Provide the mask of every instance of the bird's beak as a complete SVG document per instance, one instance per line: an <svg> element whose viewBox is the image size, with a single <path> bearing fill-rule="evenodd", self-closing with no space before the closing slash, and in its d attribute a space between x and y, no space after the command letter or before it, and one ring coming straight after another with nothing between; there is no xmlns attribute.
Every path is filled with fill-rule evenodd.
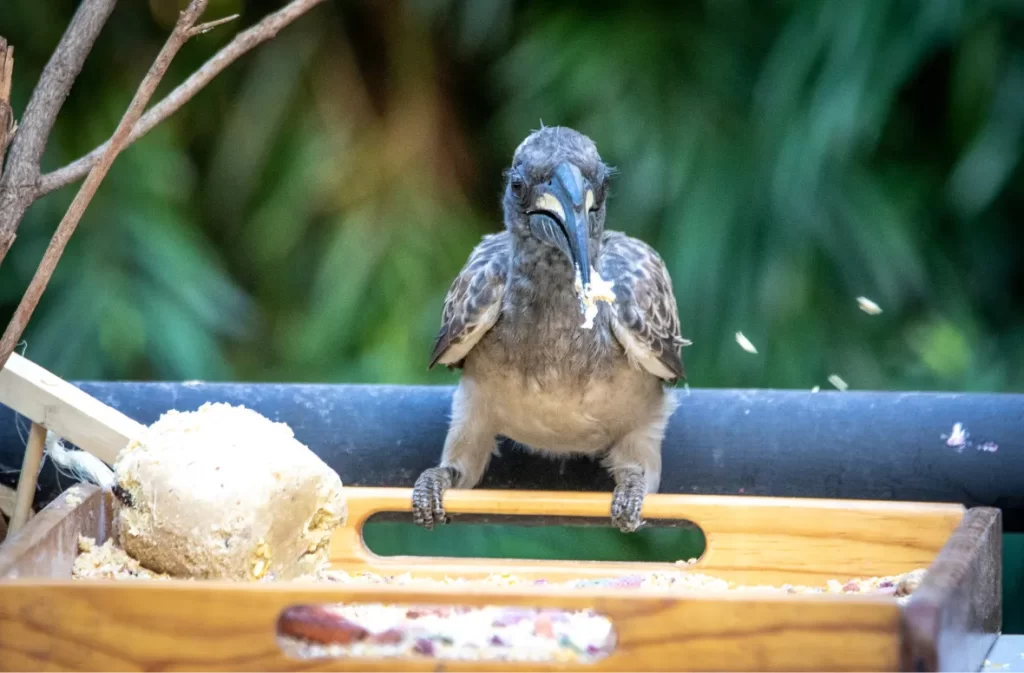
<svg viewBox="0 0 1024 673"><path fill-rule="evenodd" d="M564 243L557 241L577 268L584 288L588 287L590 280L589 224L587 190L586 183L578 167L569 162L563 162L556 167L551 179L540 191L534 202L534 213L542 213L554 219L560 226L565 237Z"/></svg>

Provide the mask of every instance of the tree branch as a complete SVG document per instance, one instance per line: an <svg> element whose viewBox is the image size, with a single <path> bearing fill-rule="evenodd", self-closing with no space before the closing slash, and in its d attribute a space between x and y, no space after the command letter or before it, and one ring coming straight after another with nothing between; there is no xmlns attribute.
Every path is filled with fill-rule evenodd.
<svg viewBox="0 0 1024 673"><path fill-rule="evenodd" d="M190 37L192 29L206 8L208 0L192 0L180 15L175 27L147 73L100 158L92 167L87 177L57 228L33 278L0 341L0 369L4 366L19 340L50 279L66 245L118 153L127 145L132 131L175 55ZM45 144L45 135L38 144Z"/></svg>
<svg viewBox="0 0 1024 673"><path fill-rule="evenodd" d="M94 43L118 0L82 0L72 19L43 71L26 108L20 125L10 145L9 159L0 183L0 265L11 245L24 213L37 197L34 185L39 176L39 165L48 138L57 116Z"/></svg>
<svg viewBox="0 0 1024 673"><path fill-rule="evenodd" d="M10 97L12 85L14 58L14 47L8 45L5 39L0 36L0 177L2 177L4 159L7 148L13 136L16 127L13 110L10 103Z"/></svg>
<svg viewBox="0 0 1024 673"><path fill-rule="evenodd" d="M133 130L127 144L135 142L179 109L233 62L260 44L276 36L279 31L323 0L294 0L282 9L269 15L253 26L239 34L200 68L145 114ZM109 145L109 141L64 167L39 177L35 187L36 198L73 183L82 178L99 159Z"/></svg>

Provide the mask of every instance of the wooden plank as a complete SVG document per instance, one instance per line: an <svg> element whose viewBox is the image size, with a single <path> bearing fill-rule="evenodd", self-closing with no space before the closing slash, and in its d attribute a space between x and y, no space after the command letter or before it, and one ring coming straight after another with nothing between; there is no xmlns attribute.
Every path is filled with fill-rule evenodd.
<svg viewBox="0 0 1024 673"><path fill-rule="evenodd" d="M706 537L706 553L690 568L745 584L824 583L829 579L889 575L929 566L962 519L965 510L961 505L943 504L663 494L653 494L646 497L643 514L646 519L686 519L701 527ZM411 490L398 488L349 488L345 489L349 510L348 523L334 533L330 551L332 564L342 569L390 573L414 572L419 575L476 577L493 572L506 572L527 577L563 579L628 572L679 570L671 563L633 563L398 557L383 557L372 553L362 541L362 524L376 512L411 511ZM556 514L561 516L602 517L610 510L611 493L546 492L541 491L451 490L445 496L446 510L452 514L475 513L506 515Z"/></svg>
<svg viewBox="0 0 1024 673"><path fill-rule="evenodd" d="M276 643L275 628L283 609L296 605L321 605L335 602L419 605L505 605L570 609L594 608L613 620L618 646L610 656L594 664L547 665L488 662L443 662L445 670L894 670L907 663L900 606L888 597L845 595L702 594L697 592L630 592L542 587L399 587L291 583L248 585L219 582L92 582L68 580L80 532L104 540L109 529L111 496L90 485L75 487L84 499L75 505L66 494L43 511L12 543L0 551L0 670L296 670L436 670L438 661L353 659L298 662L286 658ZM778 519L773 529L820 534L831 525L826 521L852 509L861 516L842 519L843 540L860 544L876 523L885 531L896 522L921 528L949 518L956 508L912 504L670 496L683 499L695 521L761 526ZM495 510L505 514L528 514L553 508L586 516L607 504L604 494L530 493L528 497L476 500L487 494L475 491L452 491L451 511ZM409 497L408 489L348 489L351 518L336 546L375 510L399 508ZM661 517L676 512L681 503L652 496L649 517ZM946 545L943 550L971 544L968 539ZM956 529L959 534L977 526L965 524ZM582 574L564 566L569 577ZM843 576L829 567L824 575ZM490 567L504 570L504 561Z"/></svg>
<svg viewBox="0 0 1024 673"><path fill-rule="evenodd" d="M109 495L93 485L79 484L65 492L41 511L16 535L12 535L0 548L0 581L22 577L47 578L70 578L74 561L78 554L78 536L82 534L105 540L108 534L111 514Z"/></svg>
<svg viewBox="0 0 1024 673"><path fill-rule="evenodd" d="M275 630L280 611L289 606L339 602L444 605L550 606L565 609L594 609L612 619L618 643L614 653L593 665L444 661L444 670L614 670L739 671L743 670L836 671L893 671L899 662L899 609L894 601L877 598L832 596L724 597L656 595L624 592L612 595L598 591L507 588L462 590L459 597L452 588L348 587L288 584L251 586L206 582L115 582L49 581L33 585L24 580L0 583L0 670L25 670L438 670L438 662L429 659L404 661L357 659L299 662L286 658L276 643Z"/></svg>
<svg viewBox="0 0 1024 673"><path fill-rule="evenodd" d="M16 354L12 354L0 373L0 402L83 449L95 455L108 464L113 464L119 451L133 438L138 436L145 427L135 421L32 362Z"/></svg>
<svg viewBox="0 0 1024 673"><path fill-rule="evenodd" d="M969 509L963 521L937 556L927 576L911 597L904 609L903 628L905 634L902 670L925 671L975 671L980 670L1001 629L1002 555L1001 513L998 509L980 507Z"/></svg>

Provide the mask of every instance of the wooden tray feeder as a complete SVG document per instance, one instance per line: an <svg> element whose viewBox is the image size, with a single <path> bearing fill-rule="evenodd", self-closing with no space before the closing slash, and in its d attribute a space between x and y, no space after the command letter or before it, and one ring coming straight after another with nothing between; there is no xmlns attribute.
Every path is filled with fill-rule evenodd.
<svg viewBox="0 0 1024 673"><path fill-rule="evenodd" d="M80 535L104 542L111 534L112 496L94 486L78 485L54 501L0 547L0 670L307 670L896 671L980 671L1001 623L1001 520L999 510L947 504L658 494L647 497L643 516L649 520L687 520L703 529L707 551L687 569L746 585L824 585L828 580L885 576L928 568L924 579L905 603L892 596L865 594L789 594L770 592L478 584L352 584L314 581L242 583L180 580L87 580L71 578ZM429 648L401 657L371 656L365 650L339 657L296 660L286 649L292 635L321 645L323 651L358 640L358 629L328 606L393 605L407 611L456 608L471 620L489 606L556 615L588 610L611 626L607 648L587 660L502 660L443 658ZM377 556L364 545L361 527L375 513L410 511L409 489L346 487L349 517L331 540L331 567L351 573L471 579L498 573L551 582L679 570L675 564ZM605 518L610 506L610 493L472 490L450 490L445 499L450 514ZM78 417L83 425L122 423L107 409ZM70 428L68 414L59 414L64 433L84 433Z"/></svg>

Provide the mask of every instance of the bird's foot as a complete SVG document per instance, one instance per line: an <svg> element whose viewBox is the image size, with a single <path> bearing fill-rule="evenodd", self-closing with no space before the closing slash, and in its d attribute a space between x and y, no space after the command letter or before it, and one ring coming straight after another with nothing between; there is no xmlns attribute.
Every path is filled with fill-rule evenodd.
<svg viewBox="0 0 1024 673"><path fill-rule="evenodd" d="M452 486L458 475L457 471L451 467L436 467L425 470L416 481L413 489L412 502L414 523L431 531L435 523L447 523L448 519L443 507L443 495Z"/></svg>
<svg viewBox="0 0 1024 673"><path fill-rule="evenodd" d="M611 515L612 523L624 533L634 532L644 524L641 518L641 513L646 491L646 481L642 473L637 472L625 476L619 481L614 489L611 508Z"/></svg>

